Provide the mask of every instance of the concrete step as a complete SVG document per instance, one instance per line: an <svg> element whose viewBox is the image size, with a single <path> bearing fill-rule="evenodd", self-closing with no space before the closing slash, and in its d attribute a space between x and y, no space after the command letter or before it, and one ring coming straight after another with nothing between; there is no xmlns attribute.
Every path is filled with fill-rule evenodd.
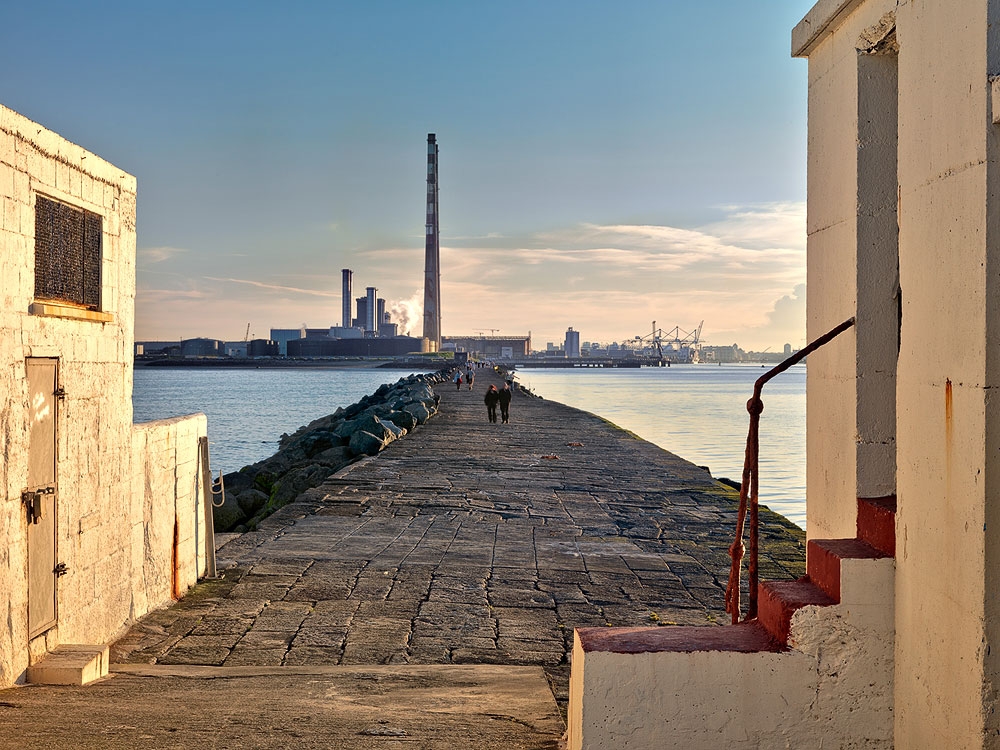
<svg viewBox="0 0 1000 750"><path fill-rule="evenodd" d="M109 667L109 647L105 645L87 645L63 644L47 654L38 662L27 669L26 677L27 683L49 685L84 685L107 676Z"/></svg>

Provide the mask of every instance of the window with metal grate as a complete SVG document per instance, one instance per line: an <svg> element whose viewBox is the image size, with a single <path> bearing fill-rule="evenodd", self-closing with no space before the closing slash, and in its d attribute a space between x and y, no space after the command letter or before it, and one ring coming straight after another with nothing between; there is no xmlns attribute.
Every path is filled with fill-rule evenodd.
<svg viewBox="0 0 1000 750"><path fill-rule="evenodd" d="M100 310L101 284L102 216L37 194L35 209L35 299L52 300L80 305L92 310Z"/></svg>

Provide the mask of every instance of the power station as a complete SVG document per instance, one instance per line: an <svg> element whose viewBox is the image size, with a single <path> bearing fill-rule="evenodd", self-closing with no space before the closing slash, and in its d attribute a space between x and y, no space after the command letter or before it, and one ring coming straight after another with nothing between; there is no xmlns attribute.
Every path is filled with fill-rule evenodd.
<svg viewBox="0 0 1000 750"><path fill-rule="evenodd" d="M440 351L441 347L440 273L438 196L438 148L435 134L431 133L427 136L428 151L427 156L427 177L425 266L423 314L424 318L423 335L428 341L430 351Z"/></svg>

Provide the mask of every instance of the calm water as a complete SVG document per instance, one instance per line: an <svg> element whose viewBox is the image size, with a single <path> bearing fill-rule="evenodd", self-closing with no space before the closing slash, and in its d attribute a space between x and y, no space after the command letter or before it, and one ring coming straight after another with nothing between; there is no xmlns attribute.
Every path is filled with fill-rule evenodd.
<svg viewBox="0 0 1000 750"><path fill-rule="evenodd" d="M338 407L347 406L372 393L383 383L391 383L410 374L399 370L291 368L271 369L160 368L138 367L134 370L133 421L140 422L201 412L208 416L212 469L228 473L268 457L277 451L279 438L320 417L333 413Z"/></svg>
<svg viewBox="0 0 1000 750"><path fill-rule="evenodd" d="M716 477L726 476L740 480L748 421L745 403L752 393L752 382L765 371L758 366L705 365L664 368L567 370L523 369L517 380L541 396L590 411L698 465L708 466ZM139 422L202 411L208 415L213 469L230 472L274 454L281 435L374 392L383 382L394 382L407 373L372 369L195 369L139 368L135 369L134 420ZM761 419L761 502L805 527L805 366L797 366L766 385L763 397L765 409Z"/></svg>
<svg viewBox="0 0 1000 750"><path fill-rule="evenodd" d="M708 466L715 477L741 478L749 417L745 405L753 391L753 383L765 370L758 366L701 364L665 368L554 370L522 369L517 380L541 396L590 411L698 465ZM805 528L805 365L797 365L768 383L763 392L764 409L760 427L760 501Z"/></svg>

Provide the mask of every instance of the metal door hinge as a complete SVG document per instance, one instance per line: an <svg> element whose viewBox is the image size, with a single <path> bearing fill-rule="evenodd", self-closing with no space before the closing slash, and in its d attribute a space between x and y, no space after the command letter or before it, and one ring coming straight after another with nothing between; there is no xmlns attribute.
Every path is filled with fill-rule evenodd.
<svg viewBox="0 0 1000 750"><path fill-rule="evenodd" d="M66 391L62 386L58 386L53 393L55 397L61 400L64 400L66 396Z"/></svg>
<svg viewBox="0 0 1000 750"><path fill-rule="evenodd" d="M69 572L68 566L63 562L59 562L55 567L52 572L58 577L65 575Z"/></svg>

